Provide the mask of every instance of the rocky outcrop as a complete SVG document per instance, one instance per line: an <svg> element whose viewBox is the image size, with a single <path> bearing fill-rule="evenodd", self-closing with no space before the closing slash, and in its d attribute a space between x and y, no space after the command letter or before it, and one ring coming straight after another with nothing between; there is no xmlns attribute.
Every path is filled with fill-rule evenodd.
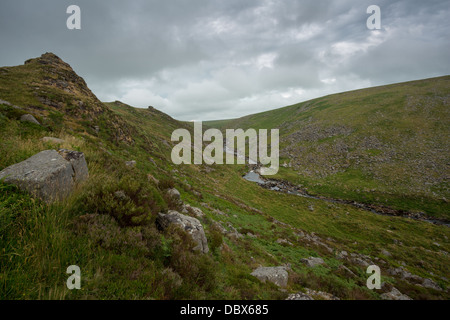
<svg viewBox="0 0 450 320"><path fill-rule="evenodd" d="M184 230L190 234L192 238L198 245L193 249L200 251L204 253L208 253L209 251L207 240L203 227L199 220L193 217L187 216L180 213L176 211L170 210L167 214L159 213L157 219L157 223L161 229L166 230L170 225L174 224L180 226Z"/></svg>
<svg viewBox="0 0 450 320"><path fill-rule="evenodd" d="M279 267L260 267L254 270L251 274L253 276L257 278L261 281L264 282L268 281L273 283L278 286L283 288L287 287L288 277L287 267L281 266L277 266Z"/></svg>
<svg viewBox="0 0 450 320"><path fill-rule="evenodd" d="M61 200L68 196L73 190L77 183L80 183L88 178L88 169L83 153L74 151L62 150L58 152L54 150L45 150L33 156L26 160L8 167L0 172L0 179L7 183L13 184L39 198L47 202L51 202L57 200Z"/></svg>

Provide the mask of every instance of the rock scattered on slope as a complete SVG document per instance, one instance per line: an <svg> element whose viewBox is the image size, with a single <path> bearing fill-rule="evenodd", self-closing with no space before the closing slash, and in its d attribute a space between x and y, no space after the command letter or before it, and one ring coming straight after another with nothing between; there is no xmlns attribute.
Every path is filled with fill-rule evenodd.
<svg viewBox="0 0 450 320"><path fill-rule="evenodd" d="M391 291L386 293L381 294L380 297L384 300L413 300L408 296L406 295L401 293L399 290L394 287L392 287Z"/></svg>
<svg viewBox="0 0 450 320"><path fill-rule="evenodd" d="M45 150L21 162L6 168L0 172L0 179L17 186L21 189L29 192L33 195L45 201L50 202L57 200L61 200L68 196L73 190L77 183L80 183L88 178L88 168L82 152L64 150L61 154L54 150Z"/></svg>
<svg viewBox="0 0 450 320"><path fill-rule="evenodd" d="M287 286L288 278L288 276L287 267L283 266L280 266L276 267L260 267L254 270L251 274L251 275L257 277L260 281L264 282L268 281L273 283L278 286L283 288Z"/></svg>
<svg viewBox="0 0 450 320"><path fill-rule="evenodd" d="M40 125L40 124L33 115L29 114L25 114L21 116L20 121L24 122L28 122L33 123L39 125Z"/></svg>
<svg viewBox="0 0 450 320"><path fill-rule="evenodd" d="M136 162L135 160L130 160L132 161L126 161L125 164L127 167L135 167L137 163Z"/></svg>
<svg viewBox="0 0 450 320"><path fill-rule="evenodd" d="M181 201L181 197L180 192L175 188L171 188L173 189L168 189L167 192L167 196L168 194L169 198L171 198L176 201Z"/></svg>
<svg viewBox="0 0 450 320"><path fill-rule="evenodd" d="M297 292L299 293L290 294L286 300L315 300L312 297L302 292Z"/></svg>
<svg viewBox="0 0 450 320"><path fill-rule="evenodd" d="M398 268L393 268L388 270L387 273L392 276L396 276L400 278L424 287L440 291L442 291L442 289L432 280L427 278L425 279L417 275L413 274L406 270L402 267L396 267Z"/></svg>
<svg viewBox="0 0 450 320"><path fill-rule="evenodd" d="M304 258L299 261L310 267L313 267L324 264L325 263L323 259L321 258L314 257L310 257L308 258Z"/></svg>
<svg viewBox="0 0 450 320"><path fill-rule="evenodd" d="M193 249L200 251L204 253L208 253L209 251L207 240L203 227L199 220L193 217L187 216L173 210L169 210L168 214L159 213L157 219L157 223L163 230L167 229L170 225L174 224L180 226L184 230L190 234L192 238L198 245Z"/></svg>

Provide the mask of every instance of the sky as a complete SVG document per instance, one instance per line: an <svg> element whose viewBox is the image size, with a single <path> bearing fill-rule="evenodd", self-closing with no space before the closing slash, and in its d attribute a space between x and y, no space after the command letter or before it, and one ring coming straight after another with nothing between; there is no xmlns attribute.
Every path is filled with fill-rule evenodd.
<svg viewBox="0 0 450 320"><path fill-rule="evenodd" d="M37 57L46 52L52 52L68 63L86 82L99 99L106 102L118 100L136 107L152 106L180 120L206 120L234 118L293 104L329 94L368 87L450 74L450 2L446 0L417 1L413 0L339 0L168 0L164 1L134 0L125 1L113 0L0 0L0 66L22 65L29 58ZM69 30L65 24L69 16L66 12L68 5L79 5L81 12L81 30ZM381 11L381 30L369 30L365 21L372 15L366 11L370 5L378 5Z"/></svg>

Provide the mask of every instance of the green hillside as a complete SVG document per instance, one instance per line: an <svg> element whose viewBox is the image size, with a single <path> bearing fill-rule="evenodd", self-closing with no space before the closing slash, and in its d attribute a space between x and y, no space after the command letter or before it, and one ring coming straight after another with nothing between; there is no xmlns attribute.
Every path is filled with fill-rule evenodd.
<svg viewBox="0 0 450 320"><path fill-rule="evenodd" d="M0 181L0 299L286 299L291 293L308 292L317 299L324 299L323 291L340 299L380 299L394 287L412 299L449 299L449 227L406 218L381 215L348 204L336 203L267 190L241 177L250 169L245 165L174 165L170 157L172 146L170 136L174 129L190 127L153 108L140 109L118 102L101 103L71 67L53 54L45 54L20 66L0 68L0 171L43 150L64 148L84 152L89 170L89 179L64 201L47 204L8 184ZM434 176L448 158L448 125L448 77L331 96L233 121L233 127L279 128L283 141L283 161L291 161L292 168L282 168L277 178L299 181L311 191L339 197L363 197L365 188L376 189L372 193L389 204L412 208L447 217L445 170ZM167 189L175 187L179 191L183 202L201 210L205 215L198 218L205 230L210 252L203 254L193 249L194 245L187 233L177 228L159 229L155 222L158 213L185 208L168 196ZM285 266L289 275L286 287L281 289L271 282L262 282L250 273L260 266ZM379 264L385 285L379 290L369 290L366 285L368 264ZM74 264L82 268L81 290L68 290L66 268ZM418 164L433 173L423 189L415 189L425 179L399 163ZM350 166L342 170L345 156L338 152L325 156L338 143L348 145ZM312 170L316 164L325 165L331 156L338 173L326 167L319 174ZM365 154L382 159L396 149L392 162L377 160L372 168ZM301 260L320 256L324 263L312 268ZM42 125L19 121L23 114L32 114ZM366 149L358 150L366 135L377 137ZM420 152L430 152L434 166L421 162ZM412 101L407 112L402 112L402 98L411 96ZM366 180L364 176L378 170L380 164L384 165L381 178L375 175ZM45 142L40 139L49 136L64 139L60 143ZM405 180L390 176L397 169ZM325 138L320 128L333 128ZM424 143L417 144L419 134ZM361 105L361 111L350 106ZM402 139L406 131L410 139ZM135 166L126 163L135 160Z"/></svg>
<svg viewBox="0 0 450 320"><path fill-rule="evenodd" d="M386 205L396 208L410 211L423 212L429 215L448 219L450 217L449 194L450 122L450 76L441 77L377 87L331 95L287 107L230 120L206 122L208 126L220 128L242 128L269 129L278 128L280 132L280 163L284 165L276 177L302 185L311 193L337 198Z"/></svg>

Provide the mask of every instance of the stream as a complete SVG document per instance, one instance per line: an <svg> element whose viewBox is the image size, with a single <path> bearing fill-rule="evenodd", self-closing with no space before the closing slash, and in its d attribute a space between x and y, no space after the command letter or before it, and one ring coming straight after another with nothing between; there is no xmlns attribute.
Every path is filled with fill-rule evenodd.
<svg viewBox="0 0 450 320"><path fill-rule="evenodd" d="M256 183L260 186L264 188L278 192L281 192L295 195L303 197L335 203L352 205L353 206L379 215L403 217L421 221L424 221L438 225L442 225L450 227L450 222L448 221L432 217L428 217L423 213L408 212L403 210L398 210L383 206L366 204L348 200L336 199L319 196L310 195L305 191L286 181L263 178L259 173L253 169L243 176L245 180Z"/></svg>

